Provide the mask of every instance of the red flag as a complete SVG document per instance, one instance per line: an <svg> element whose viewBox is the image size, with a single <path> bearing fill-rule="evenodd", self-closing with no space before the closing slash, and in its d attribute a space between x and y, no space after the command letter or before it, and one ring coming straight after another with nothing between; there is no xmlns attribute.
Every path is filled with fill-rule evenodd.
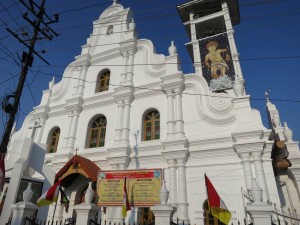
<svg viewBox="0 0 300 225"><path fill-rule="evenodd" d="M129 203L127 193L126 182L126 178L125 176L124 183L124 187L123 200L122 211L122 215L125 219L127 215L127 211L131 210L131 207Z"/></svg>
<svg viewBox="0 0 300 225"><path fill-rule="evenodd" d="M4 191L3 190L4 185L5 181L5 154L3 154L1 155L0 164L0 192Z"/></svg>
<svg viewBox="0 0 300 225"><path fill-rule="evenodd" d="M50 187L50 189L41 196L37 201L37 204L40 208L40 206L44 206L52 204L52 203L57 201L59 193L60 186L61 180L58 180L54 185Z"/></svg>
<svg viewBox="0 0 300 225"><path fill-rule="evenodd" d="M225 224L228 224L231 218L231 214L227 208L224 202L220 197L212 184L206 175L205 176L205 180L207 191L207 198L208 202L212 215L219 219L219 220Z"/></svg>

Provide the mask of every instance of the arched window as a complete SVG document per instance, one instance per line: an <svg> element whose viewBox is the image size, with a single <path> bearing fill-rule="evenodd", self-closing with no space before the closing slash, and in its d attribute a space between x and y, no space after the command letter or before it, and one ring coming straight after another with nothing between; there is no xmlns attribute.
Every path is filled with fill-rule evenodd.
<svg viewBox="0 0 300 225"><path fill-rule="evenodd" d="M102 92L108 90L109 86L110 76L110 71L108 70L107 70L103 71L103 72L99 74L98 79L97 88L97 92Z"/></svg>
<svg viewBox="0 0 300 225"><path fill-rule="evenodd" d="M105 142L106 127L106 123L107 123L106 119L104 116L100 116L94 120L90 129L90 135L89 148L101 147L104 146Z"/></svg>
<svg viewBox="0 0 300 225"><path fill-rule="evenodd" d="M107 33L108 35L113 33L113 25L109 25L107 29Z"/></svg>
<svg viewBox="0 0 300 225"><path fill-rule="evenodd" d="M160 115L158 111L156 110L151 110L149 113L148 111L144 118L143 127L144 125L143 132L143 140L146 141L160 139Z"/></svg>
<svg viewBox="0 0 300 225"><path fill-rule="evenodd" d="M49 139L48 146L48 153L55 153L57 150L59 140L60 132L60 128L56 128L52 133Z"/></svg>
<svg viewBox="0 0 300 225"><path fill-rule="evenodd" d="M204 225L226 225L217 219L219 218L214 217L211 213L209 209L207 200L206 200L203 205L204 213Z"/></svg>

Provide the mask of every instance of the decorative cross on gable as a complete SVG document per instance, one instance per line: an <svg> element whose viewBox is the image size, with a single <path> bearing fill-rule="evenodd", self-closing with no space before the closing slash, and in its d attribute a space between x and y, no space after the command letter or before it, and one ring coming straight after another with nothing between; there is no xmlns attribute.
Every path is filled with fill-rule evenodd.
<svg viewBox="0 0 300 225"><path fill-rule="evenodd" d="M77 151L80 149L77 148L74 150L75 154L76 155L77 155Z"/></svg>

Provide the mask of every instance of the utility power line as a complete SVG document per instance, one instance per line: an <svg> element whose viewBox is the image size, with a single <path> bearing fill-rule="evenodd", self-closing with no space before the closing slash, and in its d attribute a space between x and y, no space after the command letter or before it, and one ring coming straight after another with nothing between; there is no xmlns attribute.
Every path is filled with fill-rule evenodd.
<svg viewBox="0 0 300 225"><path fill-rule="evenodd" d="M99 82L98 80L92 81L84 80L79 78L73 77L64 76L56 75L51 73L47 73L40 71L39 70L39 74L48 76L57 77L62 79L79 80L83 81L86 83L95 83L95 84ZM190 93L185 91L181 93L183 94L182 95L201 96L205 97L218 98L233 99L236 97L228 96L213 95L207 94ZM117 87L132 87L136 89L153 91L163 93L165 92L161 89L158 89L148 88L140 86L130 86L119 84L114 84L110 83L109 85ZM296 103L300 103L300 100L284 99L269 98L269 100L281 102L287 102ZM264 98L250 98L250 100L257 101L266 101L266 99Z"/></svg>
<svg viewBox="0 0 300 225"><path fill-rule="evenodd" d="M29 0L25 2L25 0L21 0L21 2L27 9L27 10L37 19L33 21L29 19L27 14L23 15L24 19L31 24L34 29L34 34L30 40L29 44L23 40L15 33L11 29L7 28L7 31L13 35L16 39L28 48L28 53L23 52L22 61L23 63L21 72L20 77L16 91L12 94L5 97L5 103L7 104L2 104L4 111L9 114L9 116L2 139L0 147L0 153L7 153L7 147L10 137L11 132L19 107L20 100L22 93L28 70L32 65L33 59L33 55L37 56L47 63L34 49L36 41L40 39L39 34L43 34L44 38L52 39L53 35L57 35L49 26L50 23L58 22L58 16L55 16L55 20L52 20L46 13L44 8L45 0L42 0L41 5L37 5L33 0ZM44 22L44 16L50 20L48 22ZM48 30L46 32L41 28L42 26ZM12 103L9 102L10 98L14 99Z"/></svg>
<svg viewBox="0 0 300 225"><path fill-rule="evenodd" d="M251 58L242 58L238 60L240 61L249 61L268 60L273 60L292 59L299 59L300 57L300 55L297 55L293 56L288 56L270 57ZM169 62L159 63L137 63L133 64L133 66L145 66L150 65L154 66L171 65L191 64L197 63L201 63L202 62L198 62L186 61L187 62L173 63ZM114 67L131 66L131 65L117 64L108 64L104 63L106 64L93 64L89 66L92 67L97 67L101 66L106 67ZM81 66L79 65L49 65L47 66L38 65L32 67L74 67L76 68Z"/></svg>

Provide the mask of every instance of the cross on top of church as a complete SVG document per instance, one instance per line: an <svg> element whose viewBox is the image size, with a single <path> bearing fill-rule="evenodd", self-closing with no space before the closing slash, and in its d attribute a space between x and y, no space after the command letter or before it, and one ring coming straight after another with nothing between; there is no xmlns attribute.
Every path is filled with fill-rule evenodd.
<svg viewBox="0 0 300 225"><path fill-rule="evenodd" d="M40 123L36 121L35 121L33 125L28 128L33 130L32 131L31 138L33 139L35 135L36 131L36 129L41 127Z"/></svg>
<svg viewBox="0 0 300 225"><path fill-rule="evenodd" d="M117 0L113 0L113 5L117 4Z"/></svg>
<svg viewBox="0 0 300 225"><path fill-rule="evenodd" d="M80 149L77 148L73 151L75 151L75 155L77 155L77 151Z"/></svg>

